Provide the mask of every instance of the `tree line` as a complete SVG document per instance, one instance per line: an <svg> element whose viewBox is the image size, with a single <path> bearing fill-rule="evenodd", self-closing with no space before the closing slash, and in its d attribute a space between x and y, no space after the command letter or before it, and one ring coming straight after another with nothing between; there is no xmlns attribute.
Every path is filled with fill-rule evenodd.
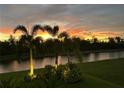
<svg viewBox="0 0 124 93"><path fill-rule="evenodd" d="M42 55L42 56L49 55L55 55L56 53L57 52L61 54L73 53L75 51L73 50L78 50L82 52L85 51L99 50L108 49L124 49L124 40L119 37L112 38L108 38L108 42L101 42L96 38L95 38L91 40L87 40L81 39L77 37L70 38L68 34L65 32L58 37L60 38L49 39L48 39L45 41L40 37L33 38L32 42L33 46L33 53L35 56ZM0 56L13 55L19 55L17 56L25 55L29 55L29 50L26 41L28 39L30 39L30 36L28 37L25 35L20 36L20 39L18 40L16 40L11 34L10 37L8 40L4 41L0 41ZM61 38L59 37L63 34L64 37Z"/></svg>

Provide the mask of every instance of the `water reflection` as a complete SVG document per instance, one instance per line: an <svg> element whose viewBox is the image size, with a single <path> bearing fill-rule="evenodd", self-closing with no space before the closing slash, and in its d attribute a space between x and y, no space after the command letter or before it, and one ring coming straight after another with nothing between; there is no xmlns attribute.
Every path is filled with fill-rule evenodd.
<svg viewBox="0 0 124 93"><path fill-rule="evenodd" d="M96 53L86 53L82 55L83 61L84 62L91 62L100 60L113 59L120 58L124 58L124 51L119 51L121 52L112 52ZM24 60L20 62L19 62L16 60L15 60L11 62L4 62L4 65L2 61L2 63L0 63L0 73L11 72L15 71L28 70L29 68L29 62L28 60ZM53 57L46 57L48 58L38 59L33 60L35 68L42 68L46 66L47 65L55 65L55 58ZM59 56L59 64L65 64L69 61L68 60L66 56ZM77 59L73 56L71 56L70 59L71 62L77 62Z"/></svg>

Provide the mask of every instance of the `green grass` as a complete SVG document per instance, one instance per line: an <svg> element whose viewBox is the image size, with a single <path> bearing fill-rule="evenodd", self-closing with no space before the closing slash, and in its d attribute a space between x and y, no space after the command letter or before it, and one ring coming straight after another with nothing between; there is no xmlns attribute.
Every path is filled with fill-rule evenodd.
<svg viewBox="0 0 124 93"><path fill-rule="evenodd" d="M111 88L116 87L114 88L119 87L124 87L124 59L116 59L112 60L108 60L95 62L89 63L80 63L76 65L80 68L80 69L82 73L82 80L80 82L73 84L66 84L65 82L59 81L54 82L55 86L53 87L66 87L64 88L72 87L77 88L75 87L84 88L82 87L87 88ZM28 82L24 82L24 76L26 76L28 72L29 71L18 71L20 72L15 72L0 74L0 79L7 79L12 78L13 80L12 82L18 86L16 87L46 87L45 83L41 80L35 80L31 82L27 83ZM35 73L40 73L41 69L37 69L36 71L35 69Z"/></svg>
<svg viewBox="0 0 124 93"><path fill-rule="evenodd" d="M86 63L78 66L81 68L82 73L85 73L92 76L99 78L103 80L105 80L109 82L111 82L122 87L124 87L124 59L117 59L113 60L108 60L99 62L91 63Z"/></svg>

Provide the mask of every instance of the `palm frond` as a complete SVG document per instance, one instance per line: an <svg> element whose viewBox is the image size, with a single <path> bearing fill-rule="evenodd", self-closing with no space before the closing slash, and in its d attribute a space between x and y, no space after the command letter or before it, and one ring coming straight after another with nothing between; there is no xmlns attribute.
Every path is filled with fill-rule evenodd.
<svg viewBox="0 0 124 93"><path fill-rule="evenodd" d="M47 25L45 25L44 27L44 31L45 29L49 34L53 34L52 33L53 30L51 26Z"/></svg>
<svg viewBox="0 0 124 93"><path fill-rule="evenodd" d="M64 38L62 37L67 38L69 37L69 36L67 32L64 32L60 33L58 37L60 38Z"/></svg>
<svg viewBox="0 0 124 93"><path fill-rule="evenodd" d="M59 30L59 26L55 26L52 28L51 26L47 25L45 25L44 28L47 32L53 36L56 36L57 35Z"/></svg>
<svg viewBox="0 0 124 93"><path fill-rule="evenodd" d="M35 35L35 33L39 30L45 31L44 30L44 29L41 25L37 24L33 26L31 35L33 35L31 36Z"/></svg>
<svg viewBox="0 0 124 93"><path fill-rule="evenodd" d="M28 32L25 26L21 25L17 25L15 29L14 28L14 32L15 34L17 30L19 30L26 34L27 36L28 34Z"/></svg>
<svg viewBox="0 0 124 93"><path fill-rule="evenodd" d="M59 30L59 26L54 26L53 29L52 33L54 37L55 36L57 35Z"/></svg>

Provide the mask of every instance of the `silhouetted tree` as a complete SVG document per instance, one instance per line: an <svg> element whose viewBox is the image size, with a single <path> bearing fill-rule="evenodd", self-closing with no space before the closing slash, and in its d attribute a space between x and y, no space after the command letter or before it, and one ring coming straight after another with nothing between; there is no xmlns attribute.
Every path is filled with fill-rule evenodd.
<svg viewBox="0 0 124 93"><path fill-rule="evenodd" d="M45 24L44 29L47 30L49 34L53 37L56 42L56 44L60 45L59 44L59 41L54 38L58 38L56 39L60 38L68 38L68 34L66 32L58 33L59 31L59 26L56 26L52 27L48 25L46 25ZM58 57L60 54L60 47L58 47L60 46L56 47L56 57L55 64L58 65Z"/></svg>
<svg viewBox="0 0 124 93"><path fill-rule="evenodd" d="M110 37L107 39L109 39L109 43L115 43L115 42L114 38Z"/></svg>
<svg viewBox="0 0 124 93"><path fill-rule="evenodd" d="M33 46L32 42L33 38L38 30L40 30L44 31L43 27L41 25L37 24L33 26L30 34L26 27L22 25L18 25L14 30L14 33L18 30L23 32L24 35L22 37L20 41L21 41L23 45L24 42L24 45L28 46L30 49L30 71L29 75L32 76L34 75L34 69L33 64L32 51Z"/></svg>
<svg viewBox="0 0 124 93"><path fill-rule="evenodd" d="M117 43L120 43L121 42L121 38L119 37L115 37Z"/></svg>

